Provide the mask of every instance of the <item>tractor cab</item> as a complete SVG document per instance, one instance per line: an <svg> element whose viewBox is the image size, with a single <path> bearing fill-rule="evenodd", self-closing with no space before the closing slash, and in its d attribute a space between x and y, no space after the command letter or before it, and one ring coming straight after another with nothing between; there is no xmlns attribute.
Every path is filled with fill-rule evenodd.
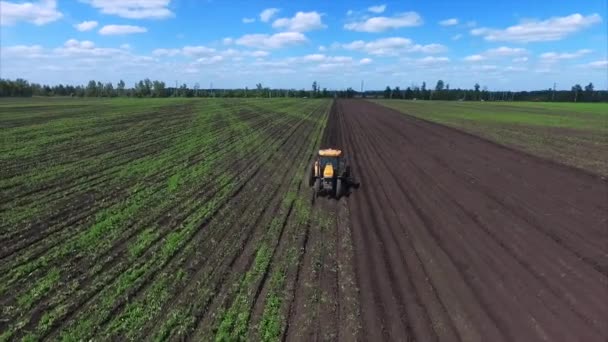
<svg viewBox="0 0 608 342"><path fill-rule="evenodd" d="M342 150L329 148L319 150L311 166L310 173L309 186L313 187L313 199L319 195L324 194L339 198L346 193L348 185L352 182L349 174L350 170L349 166L344 162Z"/></svg>
<svg viewBox="0 0 608 342"><path fill-rule="evenodd" d="M335 149L323 149L318 152L318 158L315 164L316 170L315 170L317 175L325 179L330 179L334 177L334 174L336 174L340 171L341 165L341 159L342 151Z"/></svg>

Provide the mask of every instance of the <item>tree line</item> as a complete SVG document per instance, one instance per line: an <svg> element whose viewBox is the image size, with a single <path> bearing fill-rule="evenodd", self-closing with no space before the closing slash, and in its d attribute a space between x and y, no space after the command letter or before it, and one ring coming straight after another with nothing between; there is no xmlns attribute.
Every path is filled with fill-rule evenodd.
<svg viewBox="0 0 608 342"><path fill-rule="evenodd" d="M604 102L608 101L608 91L602 90L596 91L592 82L582 88L580 84L573 85L571 90L557 90L550 88L546 90L526 91L492 91L485 87L481 87L478 82L470 89L451 89L449 85L442 80L438 80L434 88L428 88L425 81L420 87L416 86L408 87L404 90L399 87L392 88L388 85L384 91L367 91L365 96L382 97L390 99L443 100L478 101L542 101L547 102L551 101L560 102Z"/></svg>
<svg viewBox="0 0 608 342"><path fill-rule="evenodd" d="M180 86L169 87L162 81L146 79L138 81L131 87L127 87L125 82L121 80L114 85L110 82L104 83L92 80L85 85L65 85L61 84L52 86L29 82L23 79L10 80L6 79L0 79L0 97L62 96L83 97L243 97L311 97L315 98L342 97L348 98L357 97L382 97L390 99L482 101L545 101L568 102L608 102L608 91L604 90L596 91L592 82L583 87L579 84L573 85L570 91L550 89L531 91L493 91L477 83L470 89L452 89L449 84L439 79L434 88L427 87L426 82L419 86L412 86L405 89L387 86L384 90L359 92L349 87L345 90L329 90L325 88L321 88L317 82L313 82L311 89L272 89L259 83L252 89L245 88L237 89L202 89L198 83L191 88L184 84Z"/></svg>
<svg viewBox="0 0 608 342"><path fill-rule="evenodd" d="M84 97L177 97L305 97L331 97L335 96L354 97L354 91L350 90L337 92L330 91L326 88L320 88L315 81L311 90L301 89L272 89L259 83L252 89L245 88L239 89L202 89L198 83L191 88L184 84L174 87L168 87L165 82L147 79L142 80L128 88L122 79L115 86L112 82L103 83L99 81L91 80L85 85L44 85L36 83L31 83L23 79L10 80L6 79L0 79L0 97L61 96Z"/></svg>

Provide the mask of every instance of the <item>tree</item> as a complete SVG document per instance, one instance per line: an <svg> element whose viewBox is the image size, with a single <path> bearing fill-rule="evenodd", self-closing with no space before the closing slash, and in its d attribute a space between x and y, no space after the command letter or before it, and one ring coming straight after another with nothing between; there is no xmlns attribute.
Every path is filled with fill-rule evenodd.
<svg viewBox="0 0 608 342"><path fill-rule="evenodd" d="M396 88L395 86L393 93L394 93L393 97L399 99L403 98L402 97L402 94L400 89L401 88L397 86Z"/></svg>
<svg viewBox="0 0 608 342"><path fill-rule="evenodd" d="M574 102L577 102L579 93L583 92L582 91L582 86L581 88L580 84L577 84L572 87L572 92L574 92Z"/></svg>
<svg viewBox="0 0 608 342"><path fill-rule="evenodd" d="M478 100L477 101L480 99L480 95L479 93L480 85L477 83L475 83L474 88L475 96L474 100Z"/></svg>
<svg viewBox="0 0 608 342"><path fill-rule="evenodd" d="M312 84L312 88L313 94L316 94L317 92L317 87L318 89L317 83L315 80Z"/></svg>
<svg viewBox="0 0 608 342"><path fill-rule="evenodd" d="M444 81L442 80L438 80L435 88L436 91L442 91L444 88Z"/></svg>
<svg viewBox="0 0 608 342"><path fill-rule="evenodd" d="M125 82L121 79L117 84L117 92L118 96L124 96L125 94Z"/></svg>
<svg viewBox="0 0 608 342"><path fill-rule="evenodd" d="M165 97L166 95L166 86L164 82L155 80L155 81L152 82L153 89L152 94L152 96L157 97Z"/></svg>
<svg viewBox="0 0 608 342"><path fill-rule="evenodd" d="M590 82L584 89L585 93L585 100L588 101L592 101L593 99L594 86L593 83Z"/></svg>
<svg viewBox="0 0 608 342"><path fill-rule="evenodd" d="M103 90L103 95L101 96L113 97L114 95L114 90L113 86L111 82L109 82L105 84Z"/></svg>
<svg viewBox="0 0 608 342"><path fill-rule="evenodd" d="M409 87L407 87L405 91L404 98L407 99L412 99L413 97L413 92L411 88Z"/></svg>
<svg viewBox="0 0 608 342"><path fill-rule="evenodd" d="M387 86L385 90L384 91L384 98L391 98L392 92L391 88L389 87L391 86Z"/></svg>
<svg viewBox="0 0 608 342"><path fill-rule="evenodd" d="M90 97L98 96L97 95L97 82L93 80L90 80L87 85L86 89L85 90L85 96Z"/></svg>

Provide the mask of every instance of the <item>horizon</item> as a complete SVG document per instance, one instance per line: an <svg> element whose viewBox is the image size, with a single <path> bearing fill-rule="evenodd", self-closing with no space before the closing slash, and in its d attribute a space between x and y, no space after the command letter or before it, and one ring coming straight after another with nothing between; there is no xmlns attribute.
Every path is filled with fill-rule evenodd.
<svg viewBox="0 0 608 342"><path fill-rule="evenodd" d="M192 88L196 82L205 90L213 82L213 89L235 89L254 88L257 83L276 89L309 89L313 81L331 90L351 88L358 91L363 80L365 91L381 91L387 86L404 88L426 84L431 88L441 79L452 88L471 89L476 82L492 91L530 91L550 89L569 90L573 85L593 83L597 91L608 89L608 39L605 2L568 3L515 1L493 4L491 13L477 1L421 3L403 5L396 1L363 1L333 4L307 2L293 3L275 1L218 3L213 1L161 0L152 2L100 0L64 1L43 0L39 1L0 1L0 77L7 79L22 78L34 83L84 85L90 80L115 83L123 79L129 88L137 81L147 78L163 81L171 88L176 82Z"/></svg>

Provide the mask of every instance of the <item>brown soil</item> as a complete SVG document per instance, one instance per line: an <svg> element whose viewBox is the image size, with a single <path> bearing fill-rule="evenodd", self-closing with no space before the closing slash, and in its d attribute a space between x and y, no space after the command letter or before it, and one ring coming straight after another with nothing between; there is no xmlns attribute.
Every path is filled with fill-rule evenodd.
<svg viewBox="0 0 608 342"><path fill-rule="evenodd" d="M328 123L328 136L333 137L331 143L343 147L361 186L347 200L354 247L354 261L359 294L362 329L360 338L366 340L436 340L497 341L564 340L605 341L608 337L608 283L607 184L605 180L582 171L535 157L447 127L420 120L368 102L352 100L338 100Z"/></svg>

